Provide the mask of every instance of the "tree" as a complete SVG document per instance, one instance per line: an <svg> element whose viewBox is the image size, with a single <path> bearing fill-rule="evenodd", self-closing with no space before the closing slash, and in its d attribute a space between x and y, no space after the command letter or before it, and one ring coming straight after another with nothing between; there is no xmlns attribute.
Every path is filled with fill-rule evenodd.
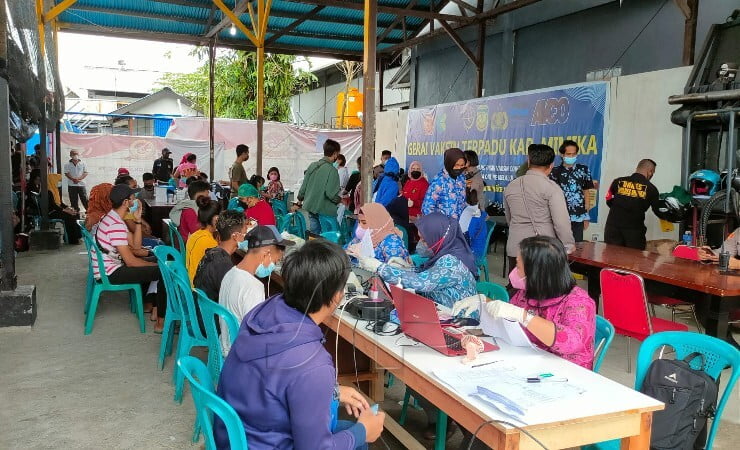
<svg viewBox="0 0 740 450"><path fill-rule="evenodd" d="M255 52L228 50L219 51L220 55L216 57L214 87L214 109L217 117L245 119L257 119L257 56ZM310 72L293 69L294 56L277 54L267 54L265 60L265 103L264 114L265 120L287 122L291 120L290 109L290 99L293 94L307 91L318 79ZM197 109L208 113L208 89L209 69L207 61L192 73L185 74L175 73L167 73L158 83L170 87L176 92L191 100ZM199 48L194 51L203 61L205 49Z"/></svg>

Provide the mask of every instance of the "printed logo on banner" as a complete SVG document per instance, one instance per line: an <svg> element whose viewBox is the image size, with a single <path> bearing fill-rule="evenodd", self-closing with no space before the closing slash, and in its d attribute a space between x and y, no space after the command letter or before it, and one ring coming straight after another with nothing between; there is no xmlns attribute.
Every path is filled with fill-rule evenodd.
<svg viewBox="0 0 740 450"><path fill-rule="evenodd" d="M136 160L147 160L151 161L159 157L158 152L154 144L151 140L138 139L130 144L129 149L129 158Z"/></svg>
<svg viewBox="0 0 740 450"><path fill-rule="evenodd" d="M446 149L454 147L476 151L479 157L481 173L487 185L485 191L489 201L503 202L503 189L513 179L518 168L525 162L528 145L535 143L546 144L557 150L565 139L576 141L580 147L578 162L589 167L594 180L600 180L602 155L604 145L605 117L608 106L608 83L595 82L465 101L409 111L408 117L406 154L410 157L407 161L419 160L432 177L442 168L442 155ZM597 222L598 208L591 209L591 222ZM558 153L555 164L562 164L562 159Z"/></svg>

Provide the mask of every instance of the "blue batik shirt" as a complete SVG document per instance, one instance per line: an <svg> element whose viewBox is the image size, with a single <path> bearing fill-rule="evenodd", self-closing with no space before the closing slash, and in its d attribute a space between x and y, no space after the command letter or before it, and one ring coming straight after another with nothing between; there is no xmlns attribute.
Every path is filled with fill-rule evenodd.
<svg viewBox="0 0 740 450"><path fill-rule="evenodd" d="M466 191L465 176L462 174L455 179L450 176L444 168L438 174L431 182L428 188L422 204L421 215L427 215L435 212L439 212L447 216L458 220L466 206Z"/></svg>
<svg viewBox="0 0 740 450"><path fill-rule="evenodd" d="M593 189L594 185L590 171L587 166L580 164L576 164L570 168L566 168L563 164L554 167L550 175L551 179L560 186L564 193L571 222L582 222L589 219L589 214L585 207L585 197L584 190Z"/></svg>
<svg viewBox="0 0 740 450"><path fill-rule="evenodd" d="M398 257L410 263L410 255L402 239L396 234L389 234L379 243L375 246L374 250L375 258L384 263L387 263L392 257ZM359 244L360 240L355 237L350 243L345 246L345 249L352 245Z"/></svg>

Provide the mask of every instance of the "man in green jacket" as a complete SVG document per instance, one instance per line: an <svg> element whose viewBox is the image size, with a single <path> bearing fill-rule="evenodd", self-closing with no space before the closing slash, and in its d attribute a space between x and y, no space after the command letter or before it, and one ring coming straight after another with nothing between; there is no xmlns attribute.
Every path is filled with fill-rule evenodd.
<svg viewBox="0 0 740 450"><path fill-rule="evenodd" d="M318 234L324 231L331 231L321 229L319 215L328 216L336 220L337 212L337 205L341 199L339 195L340 187L338 171L334 165L341 150L339 143L328 138L323 145L324 157L318 161L310 164L304 174L304 178L298 194L298 199L302 204L302 208L309 213L309 231Z"/></svg>

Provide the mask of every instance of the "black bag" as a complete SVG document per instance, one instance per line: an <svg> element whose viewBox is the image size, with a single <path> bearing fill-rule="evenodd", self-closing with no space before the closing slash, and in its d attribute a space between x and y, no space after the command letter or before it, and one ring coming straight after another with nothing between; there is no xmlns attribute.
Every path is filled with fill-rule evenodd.
<svg viewBox="0 0 740 450"><path fill-rule="evenodd" d="M703 368L705 363L704 356L695 351L682 360L668 360L658 359L650 365L642 386L641 392L665 403L665 410L654 412L652 426L651 449L656 450L679 449L683 450L704 449L707 434L703 431L707 424L707 419L714 416L719 389L718 382L703 371L692 369L689 363L697 357L701 358Z"/></svg>

